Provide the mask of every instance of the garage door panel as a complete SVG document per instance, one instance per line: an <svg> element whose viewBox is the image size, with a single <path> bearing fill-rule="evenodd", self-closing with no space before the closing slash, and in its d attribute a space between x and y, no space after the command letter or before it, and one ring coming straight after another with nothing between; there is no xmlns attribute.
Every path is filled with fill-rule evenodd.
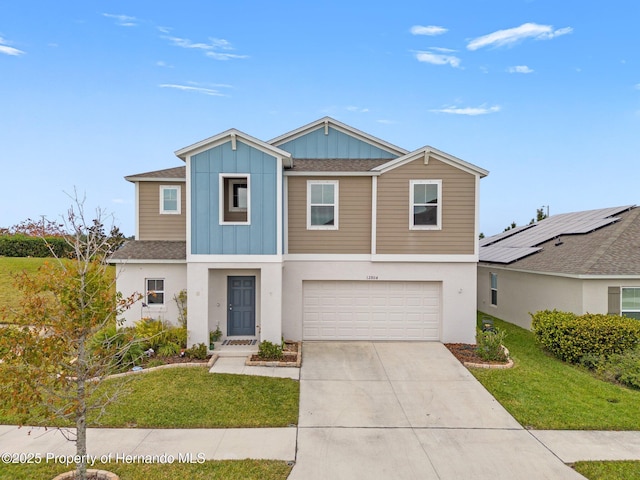
<svg viewBox="0 0 640 480"><path fill-rule="evenodd" d="M303 285L303 338L307 340L337 339L352 340L438 340L440 336L440 284L436 282L376 282L354 281L305 281Z"/></svg>

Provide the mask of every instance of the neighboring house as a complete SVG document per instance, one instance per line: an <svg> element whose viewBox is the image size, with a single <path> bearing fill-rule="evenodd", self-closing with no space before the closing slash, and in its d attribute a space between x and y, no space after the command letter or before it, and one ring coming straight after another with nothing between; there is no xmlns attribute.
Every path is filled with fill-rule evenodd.
<svg viewBox="0 0 640 480"><path fill-rule="evenodd" d="M640 319L640 209L633 206L619 207L556 215L534 224L516 228L482 240L480 244L480 262L478 268L478 309L526 328L530 328L531 320L529 313L547 309L573 312L577 314L592 313L620 314Z"/></svg>
<svg viewBox="0 0 640 480"><path fill-rule="evenodd" d="M185 166L125 177L136 186L136 240L126 243L111 259L117 266L119 292L146 292L143 305L126 313L128 324L147 316L174 321L179 317L173 296L182 289L187 289L189 344L208 342L208 332L219 326L225 337L280 341L282 337L295 340L424 340L473 343L475 331L479 180L489 172L429 146L411 152L326 117L266 142L232 129L175 152Z"/></svg>

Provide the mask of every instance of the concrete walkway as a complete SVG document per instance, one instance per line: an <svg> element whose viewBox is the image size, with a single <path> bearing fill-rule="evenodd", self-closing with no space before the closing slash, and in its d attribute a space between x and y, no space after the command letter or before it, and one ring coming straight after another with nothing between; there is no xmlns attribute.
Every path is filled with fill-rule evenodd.
<svg viewBox="0 0 640 480"><path fill-rule="evenodd" d="M303 369L284 373L275 367L245 367L243 358L225 359L214 372L275 376L301 376L300 418L298 427L254 429L88 429L89 455L111 455L111 461L116 461L116 456L169 455L176 459L210 459L215 460L248 458L296 461L290 479L337 478L374 480L380 478L427 479L577 479L584 478L565 465L580 460L640 460L640 432L578 431L536 431L523 429L449 352L443 345L435 343L305 343ZM75 454L75 446L55 429L0 426L0 453L38 453L43 457Z"/></svg>

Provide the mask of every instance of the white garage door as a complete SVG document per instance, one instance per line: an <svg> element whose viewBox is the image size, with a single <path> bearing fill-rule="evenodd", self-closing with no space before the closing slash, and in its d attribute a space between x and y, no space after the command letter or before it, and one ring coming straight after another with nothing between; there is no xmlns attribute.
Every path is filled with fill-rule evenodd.
<svg viewBox="0 0 640 480"><path fill-rule="evenodd" d="M393 282L371 281L304 281L303 286L303 339L308 340L440 340L440 282Z"/></svg>

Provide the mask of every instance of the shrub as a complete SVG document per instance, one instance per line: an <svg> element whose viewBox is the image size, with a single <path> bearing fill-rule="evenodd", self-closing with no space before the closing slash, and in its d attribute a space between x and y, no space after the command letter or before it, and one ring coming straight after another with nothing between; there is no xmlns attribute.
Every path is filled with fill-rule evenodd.
<svg viewBox="0 0 640 480"><path fill-rule="evenodd" d="M174 342L166 342L159 347L156 353L160 356L169 357L177 355L181 350L181 346Z"/></svg>
<svg viewBox="0 0 640 480"><path fill-rule="evenodd" d="M141 363L144 356L144 351L141 339L137 337L133 328L122 328L118 329L114 324L101 330L94 335L91 341L91 348L99 355L105 358L112 358L112 367L114 371L126 370Z"/></svg>
<svg viewBox="0 0 640 480"><path fill-rule="evenodd" d="M479 356L483 359L489 361L499 361L503 362L507 360L507 356L502 346L506 334L505 330L496 329L483 331L477 328L476 341L477 346L476 350Z"/></svg>
<svg viewBox="0 0 640 480"><path fill-rule="evenodd" d="M177 327L169 326L166 332L166 336L165 340L169 343L173 343L177 344L181 348L186 348L187 340L187 331L186 327Z"/></svg>
<svg viewBox="0 0 640 480"><path fill-rule="evenodd" d="M623 353L610 355L608 359L598 364L597 372L605 379L612 382L617 382L636 389L640 389L640 346L630 350L628 350Z"/></svg>
<svg viewBox="0 0 640 480"><path fill-rule="evenodd" d="M259 346L258 354L260 358L267 359L271 359L278 360L283 357L283 350L281 345L277 344L267 341L262 341Z"/></svg>
<svg viewBox="0 0 640 480"><path fill-rule="evenodd" d="M200 343L193 346L185 351L185 355L190 358L195 359L203 360L207 358L207 347L204 343Z"/></svg>
<svg viewBox="0 0 640 480"><path fill-rule="evenodd" d="M634 319L615 315L589 314L578 316L572 313L546 310L532 315L532 329L539 343L560 359L572 363L578 363L583 357L588 356L586 360L590 362L594 358L604 357L605 359L614 354L622 353L627 350L635 348L640 342L640 322Z"/></svg>
<svg viewBox="0 0 640 480"><path fill-rule="evenodd" d="M51 257L53 249L53 255L59 258L69 257L72 252L72 246L68 244L67 239L60 237L35 237L22 234L17 234L13 235L0 235L0 256L13 257Z"/></svg>

